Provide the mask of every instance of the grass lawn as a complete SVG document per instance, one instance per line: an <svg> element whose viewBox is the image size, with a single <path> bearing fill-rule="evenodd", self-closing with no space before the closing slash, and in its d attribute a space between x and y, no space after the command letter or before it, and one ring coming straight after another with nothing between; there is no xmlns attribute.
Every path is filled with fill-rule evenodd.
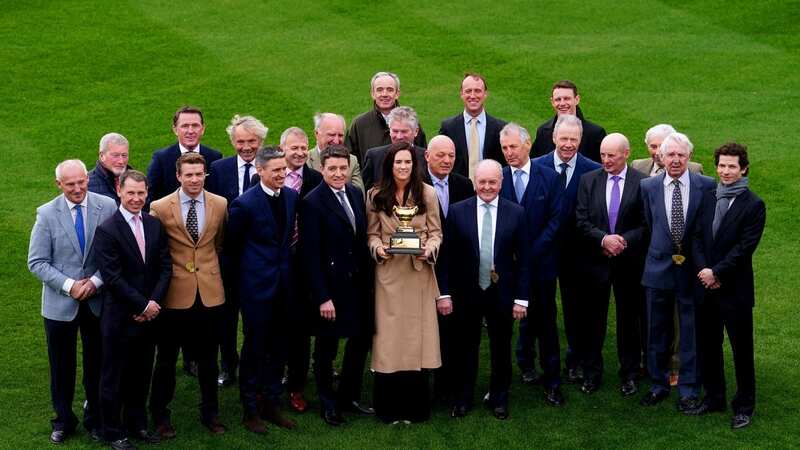
<svg viewBox="0 0 800 450"><path fill-rule="evenodd" d="M481 409L456 422L441 408L426 425L387 427L372 419L355 418L341 431L325 427L314 410L297 417L300 429L290 432L273 428L262 438L239 427L238 391L232 387L221 392L221 417L230 429L222 438L210 438L197 420L197 384L180 374L174 416L179 438L160 448L245 448L268 447L340 448L677 447L800 447L798 290L798 227L791 217L800 194L796 135L800 79L800 1L667 1L462 2L437 5L433 2L198 1L182 4L150 0L120 2L7 0L0 11L0 248L0 320L0 418L0 448L47 448L51 414L46 350L40 308L40 283L26 270L27 245L37 206L57 195L52 172L58 161L76 157L93 166L100 136L109 131L121 132L131 140L131 165L144 171L153 151L174 141L170 128L171 115L183 102L202 106L208 119L204 143L233 155L224 129L233 114L254 114L271 129L267 142L276 144L282 130L295 124L311 132L314 111L335 111L350 119L370 107L367 82L376 70L394 70L402 79L402 103L415 107L430 139L442 119L461 111L458 87L464 70L476 70L487 76L491 95L486 108L492 115L521 123L532 131L552 114L548 101L550 84L565 77L578 83L585 117L630 137L636 157L644 157L643 132L655 123L669 122L695 142L695 158L711 171L713 148L732 138L750 145L751 186L768 204L768 226L755 260L757 284L755 319L758 406L752 427L732 433L728 414L697 418L679 416L671 401L649 410L638 406L638 399L621 399L617 389L613 322L607 342L605 386L589 398L566 385L567 406L559 410L545 406L540 390L513 383L510 419L501 423ZM97 447L83 433L68 442L70 448ZM489 377L484 369L478 389L485 389ZM729 383L734 379L728 354Z"/></svg>

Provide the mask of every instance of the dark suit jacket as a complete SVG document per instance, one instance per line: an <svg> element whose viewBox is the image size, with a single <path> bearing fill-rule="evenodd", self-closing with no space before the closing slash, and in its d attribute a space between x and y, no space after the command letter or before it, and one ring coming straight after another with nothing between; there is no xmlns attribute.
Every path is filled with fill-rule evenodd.
<svg viewBox="0 0 800 450"><path fill-rule="evenodd" d="M240 186L238 176L237 155L235 155L217 160L210 164L209 173L206 179L206 188L208 191L226 198L229 207L234 199L239 196L239 190ZM251 170L251 174L256 175L256 171L254 161ZM250 186L254 185L251 182Z"/></svg>
<svg viewBox="0 0 800 450"><path fill-rule="evenodd" d="M451 172L448 178L448 197L449 201L448 206L456 203L475 195L474 187L471 180L468 178L459 174ZM433 186L433 182L430 174L428 170L425 170L423 180L426 183ZM442 225L446 222L446 218L441 207L440 206L439 210Z"/></svg>
<svg viewBox="0 0 800 450"><path fill-rule="evenodd" d="M579 252L581 234L576 226L575 210L577 201L578 187L583 174L599 168L600 165L578 153L574 170L569 182L564 190L557 184L561 193L561 217L559 229L556 240L556 244L559 261L573 261ZM533 160L533 164L548 168L554 171L554 151Z"/></svg>
<svg viewBox="0 0 800 450"><path fill-rule="evenodd" d="M642 209L642 203L640 191L640 181L647 177L640 172L628 167L624 181L617 220L614 233L623 237L628 245L618 257L609 258L603 252L601 244L604 237L610 233L608 211L606 199L607 172L601 168L587 173L581 179L577 197L576 216L577 227L583 238L580 244L579 258L586 273L596 282L608 282L611 266L618 267L638 284L640 280L648 236L648 232Z"/></svg>
<svg viewBox="0 0 800 450"><path fill-rule="evenodd" d="M715 238L712 233L712 226L716 205L715 189L705 193L694 229L692 255L696 273L705 268L711 268L722 286L717 290L707 290L706 295L717 295L721 305L731 307L753 307L755 294L752 264L752 256L760 241L766 223L766 208L764 202L749 189L737 196L720 224Z"/></svg>
<svg viewBox="0 0 800 450"><path fill-rule="evenodd" d="M531 164L529 181L520 204L524 207L526 215L528 231L528 241L532 243L531 262L531 275L538 280L553 280L556 276L556 265L554 244L560 224L561 199L557 173L553 170L537 164ZM513 179L510 166L503 167L503 181L500 196L512 202L516 203Z"/></svg>
<svg viewBox="0 0 800 450"><path fill-rule="evenodd" d="M364 162L362 170L362 179L364 183L365 192L369 191L370 188L379 183L382 177L382 167L384 158L391 144L369 149L364 158ZM424 156L425 148L414 145L414 150L420 171L424 174L427 170L427 163Z"/></svg>
<svg viewBox="0 0 800 450"><path fill-rule="evenodd" d="M303 198L315 188L323 182L323 175L318 171L305 164L303 167L303 177L301 187L299 194L299 199ZM260 183L260 179L257 173L251 179L250 186L254 186Z"/></svg>
<svg viewBox="0 0 800 450"><path fill-rule="evenodd" d="M168 147L158 150L154 152L147 173L149 184L149 189L148 204L165 196L175 191L179 186L176 176L176 169L175 164L181 153L178 142ZM213 162L221 158L222 154L218 151L200 144L200 153L206 160L207 167L210 167Z"/></svg>
<svg viewBox="0 0 800 450"><path fill-rule="evenodd" d="M582 121L582 137L579 149L579 153L596 162L600 163L600 145L603 139L607 135L605 129L598 125L585 119L579 107L577 107L577 117ZM557 115L552 118L538 127L531 152L531 157L538 157L554 150L553 133L558 116Z"/></svg>
<svg viewBox="0 0 800 450"><path fill-rule="evenodd" d="M681 241L681 252L687 259L680 267L674 264L672 258L675 250L670 234L669 222L665 208L663 182L666 175L662 174L643 179L640 184L644 214L651 234L641 283L646 287L658 289L674 289L688 295L700 285L696 281L695 265L691 260L692 247L691 242L693 226L705 191L713 189L715 185L713 178L702 175L690 173L690 189L683 237Z"/></svg>
<svg viewBox="0 0 800 450"><path fill-rule="evenodd" d="M439 134L448 136L455 143L456 153L456 157L452 171L468 178L469 166L469 159L467 138L464 126L464 117L463 112L455 116L443 120L440 127ZM504 120L493 117L487 113L486 116L486 127L483 151L483 155L484 159L491 159L495 160L504 166L507 164L501 149L499 138L499 134L501 130L506 124Z"/></svg>
<svg viewBox="0 0 800 450"><path fill-rule="evenodd" d="M103 167L99 160L98 160L94 169L88 172L89 179L88 190L95 193L106 196L114 200L119 205L120 201L116 191L115 178L114 174ZM127 170L132 169L128 165Z"/></svg>
<svg viewBox="0 0 800 450"><path fill-rule="evenodd" d="M296 208L299 197L295 191L286 187L281 188L279 198L283 203L285 210L285 226L280 235L277 229L277 223L267 198L267 193L257 184L234 200L229 210L229 217L226 232L225 251L236 279L243 320L249 324L263 323L269 320L277 296L284 294L289 295L291 258L290 249L295 220Z"/></svg>
<svg viewBox="0 0 800 450"><path fill-rule="evenodd" d="M168 246L168 238L159 220L146 213L142 213L143 231L145 238L145 261L143 261L134 234L121 213L118 211L96 229L95 240L97 262L104 282L104 300L100 323L105 336L120 335L135 336L150 328L151 322L136 323L132 316L142 314L150 300L161 303L166 294L172 274L172 263Z"/></svg>
<svg viewBox="0 0 800 450"><path fill-rule="evenodd" d="M369 295L372 281L372 268L366 233L367 222L364 197L360 190L351 184L346 184L345 191L355 216L356 230L353 229L336 195L326 183L321 183L302 200L300 211L300 244L304 261L304 269L307 274L306 282L311 286L312 318L317 334L342 337L371 333L374 323L374 312ZM336 309L336 320L331 322L320 318L318 306L331 299Z"/></svg>
<svg viewBox="0 0 800 450"><path fill-rule="evenodd" d="M358 159L359 163L363 166L366 153L369 149L380 146L391 144L389 127L380 111L376 108L373 101L373 108L355 117L352 122L350 127L347 132L345 139L345 144ZM427 144L426 136L421 124L418 124L419 130L414 140L414 144L419 147L425 148ZM397 102L394 107L401 106Z"/></svg>
<svg viewBox="0 0 800 450"><path fill-rule="evenodd" d="M474 301L479 289L479 275L480 253L477 220L478 197L473 197L461 202L451 205L447 218L445 236L440 254L440 263L445 266L440 287L441 295L452 295L455 310L459 303ZM521 206L501 197L498 204L496 226L494 237L494 271L498 274L497 283L500 303L496 305L500 313L510 315L515 299L528 300L530 289L530 255L525 212Z"/></svg>

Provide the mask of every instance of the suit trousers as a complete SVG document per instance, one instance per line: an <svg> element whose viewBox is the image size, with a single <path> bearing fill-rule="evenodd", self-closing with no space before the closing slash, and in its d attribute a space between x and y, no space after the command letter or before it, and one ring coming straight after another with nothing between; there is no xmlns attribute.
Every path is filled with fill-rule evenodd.
<svg viewBox="0 0 800 450"><path fill-rule="evenodd" d="M701 332L699 337L702 371L706 400L724 406L726 399L726 385L724 373L723 342L726 329L732 350L737 390L731 404L734 413L752 415L755 407L756 388L755 383L753 325L752 306L724 305L724 300L713 294L707 295L704 304L698 307L698 321Z"/></svg>
<svg viewBox="0 0 800 450"><path fill-rule="evenodd" d="M92 312L87 302L83 301L80 305L77 316L70 322L58 321L44 318L44 324L50 370L50 384L51 400L56 416L51 422L53 430L72 432L77 426L78 420L72 409L75 389L77 358L77 335L80 330L82 349L83 378L82 382L87 403L84 410L83 425L88 430L98 429L100 425L99 410L99 392L101 361L101 337L99 320Z"/></svg>
<svg viewBox="0 0 800 450"><path fill-rule="evenodd" d="M103 435L106 441L114 441L127 437L129 431L133 432L147 428L147 420L146 401L150 387L155 347L154 333L149 324L144 324L138 335L130 336L120 334L103 336L102 347L103 358L100 385L100 403L103 427Z"/></svg>
<svg viewBox="0 0 800 450"><path fill-rule="evenodd" d="M461 343L456 315L452 312L450 315L444 316L437 314L440 340L440 348L442 364L440 368L434 370L434 397L446 403L452 402L455 393L454 384L458 378L458 361L456 357Z"/></svg>
<svg viewBox="0 0 800 450"><path fill-rule="evenodd" d="M680 339L680 355L681 365L679 373L678 389L680 396L697 396L699 392L698 364L696 340L696 310L694 296L690 293L683 293L676 290L667 290L651 288L646 288L648 324L648 369L651 379L651 392L661 392L670 390L669 377L669 365L671 356L670 347L673 337L673 311L677 302L678 308Z"/></svg>
<svg viewBox="0 0 800 450"><path fill-rule="evenodd" d="M338 387L338 393L334 392L332 371L334 361L338 352L340 338L331 336L317 336L315 340L314 353L314 374L322 410L329 410L337 409L339 405L345 405L353 401L360 401L366 360L372 341L372 336L355 336L347 338L342 364L342 372Z"/></svg>
<svg viewBox="0 0 800 450"><path fill-rule="evenodd" d="M567 349L565 357L565 368L570 369L576 369L582 365L582 354L579 348L582 331L581 326L581 305L585 303L583 287L585 282L580 276L576 268L579 264L570 257L559 261L559 268L558 283L560 292L564 330L567 342Z"/></svg>
<svg viewBox="0 0 800 450"><path fill-rule="evenodd" d="M287 356L286 341L287 334L286 317L286 297L285 292L272 299L271 312L265 322L254 319L243 315L244 341L241 354L239 383L240 391L240 397L245 415L257 415L259 410L259 397L265 402L275 405L281 405L282 381Z"/></svg>
<svg viewBox="0 0 800 450"><path fill-rule="evenodd" d="M494 407L508 405L508 393L511 382L511 339L513 331L513 319L511 311L501 307L497 285L492 284L486 291L477 289L471 299L455 299L454 313L459 324L461 338L457 350L458 369L456 371L460 382L456 382L457 389L453 403L458 406L472 407L478 372L483 319L486 319L490 350L490 365L491 369L489 390L490 396L490 404Z"/></svg>
<svg viewBox="0 0 800 450"><path fill-rule="evenodd" d="M239 364L238 340L239 329L239 318L240 310L238 300L234 292L230 293L226 288L226 297L225 302L222 306L221 320L219 320L220 340L219 344L221 368L234 377Z"/></svg>
<svg viewBox="0 0 800 450"><path fill-rule="evenodd" d="M519 360L520 353L532 354L534 343L538 340L540 364L543 371L543 385L547 388L559 387L561 383L560 372L560 350L557 323L557 308L555 299L556 285L556 279L551 280L533 280L527 318L520 321L520 333L517 346L518 364L523 367ZM531 360L530 369L533 365Z"/></svg>
<svg viewBox="0 0 800 450"><path fill-rule="evenodd" d="M638 379L642 359L639 326L641 308L644 303L644 292L637 277L633 276L622 267L612 266L608 280L603 282L584 280L587 294L581 306L580 335L580 350L583 366L584 378L593 380L599 383L602 379L604 366L602 354L607 330L609 299L612 287L615 299L616 321L617 351L619 366L618 374L621 381Z"/></svg>
<svg viewBox="0 0 800 450"><path fill-rule="evenodd" d="M218 390L217 385L218 369L217 360L218 334L213 331L218 330L224 311L224 304L213 307L204 307L198 292L194 305L188 309L176 309L162 308L157 329L157 352L150 403L150 412L155 425L171 423L171 412L168 407L174 397L176 382L176 364L180 347L189 350L197 364L201 400L200 405L200 422L207 423L218 415Z"/></svg>
<svg viewBox="0 0 800 450"><path fill-rule="evenodd" d="M289 392L302 392L306 386L310 364L311 348L311 335L309 323L313 317L309 311L309 302L308 281L305 274L304 263L301 252L297 251L299 247L295 244L292 248L292 297L289 308L289 316L291 323L287 330L288 339L287 346L287 388Z"/></svg>

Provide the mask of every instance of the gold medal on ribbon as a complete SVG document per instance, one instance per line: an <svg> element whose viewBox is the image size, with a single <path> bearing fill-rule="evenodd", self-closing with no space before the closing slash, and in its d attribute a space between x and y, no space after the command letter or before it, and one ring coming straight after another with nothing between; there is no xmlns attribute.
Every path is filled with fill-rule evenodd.
<svg viewBox="0 0 800 450"><path fill-rule="evenodd" d="M674 264L679 266L683 264L685 260L686 259L684 255L678 254L674 254L673 256L672 254L672 259L674 263Z"/></svg>
<svg viewBox="0 0 800 450"><path fill-rule="evenodd" d="M492 283L496 284L498 282L499 278L499 276L497 272L493 269L492 270L490 274L490 278L492 282Z"/></svg>
<svg viewBox="0 0 800 450"><path fill-rule="evenodd" d="M196 268L193 261L192 261L185 263L185 266L188 272L193 273L196 271Z"/></svg>

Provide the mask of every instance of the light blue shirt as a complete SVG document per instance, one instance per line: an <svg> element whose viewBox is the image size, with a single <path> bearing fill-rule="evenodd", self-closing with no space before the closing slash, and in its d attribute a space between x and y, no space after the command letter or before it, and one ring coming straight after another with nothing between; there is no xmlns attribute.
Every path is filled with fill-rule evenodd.
<svg viewBox="0 0 800 450"><path fill-rule="evenodd" d="M479 139L479 144L480 150L479 155L479 160L483 160L485 136L486 132L486 115L485 110L482 110L480 115L477 116L477 128ZM469 145L471 121L473 117L465 111L463 113L466 140L468 145Z"/></svg>
<svg viewBox="0 0 800 450"><path fill-rule="evenodd" d="M439 178L432 173L428 167L428 171L432 182L435 188L440 205L442 211L444 216L447 217L448 210L449 206L449 174L442 179Z"/></svg>
<svg viewBox="0 0 800 450"><path fill-rule="evenodd" d="M195 205L197 215L198 229L198 236L202 235L204 227L205 210L204 203L204 191L202 191L195 200L198 202ZM193 199L180 188L179 193L180 204L183 221L185 226L190 205L190 200Z"/></svg>
<svg viewBox="0 0 800 450"><path fill-rule="evenodd" d="M568 186L575 169L578 153L576 152L574 156L568 161L562 161L559 157L557 151L553 152L554 169L558 174L562 170L560 166L563 163L567 163L568 167L567 166L566 185Z"/></svg>

